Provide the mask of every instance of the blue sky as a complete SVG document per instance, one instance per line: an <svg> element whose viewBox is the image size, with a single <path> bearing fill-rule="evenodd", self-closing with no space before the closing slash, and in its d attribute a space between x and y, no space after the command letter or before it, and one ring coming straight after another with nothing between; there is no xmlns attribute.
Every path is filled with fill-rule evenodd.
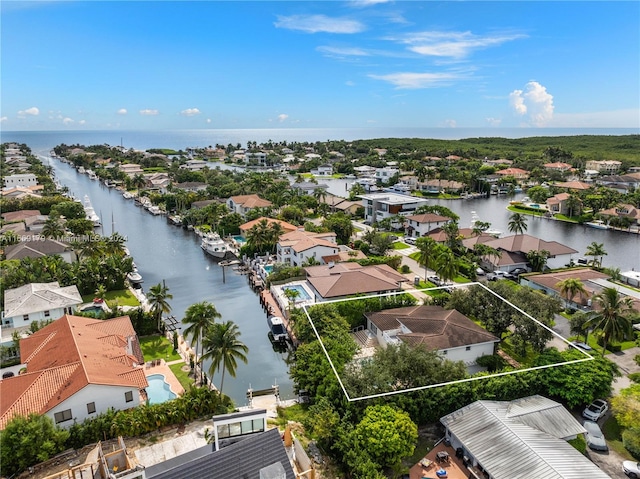
<svg viewBox="0 0 640 479"><path fill-rule="evenodd" d="M640 2L580 1L488 2L406 2L377 0L312 2L106 1L1 1L1 127L5 130L219 128L457 127L552 127L639 128L640 122Z"/></svg>

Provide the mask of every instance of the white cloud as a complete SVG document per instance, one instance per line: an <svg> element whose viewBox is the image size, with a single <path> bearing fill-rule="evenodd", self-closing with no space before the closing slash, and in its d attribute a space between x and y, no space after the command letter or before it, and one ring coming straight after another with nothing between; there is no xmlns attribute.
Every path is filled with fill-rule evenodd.
<svg viewBox="0 0 640 479"><path fill-rule="evenodd" d="M212 121L209 117L206 121L206 123L211 123Z"/></svg>
<svg viewBox="0 0 640 479"><path fill-rule="evenodd" d="M370 56L370 53L360 48L352 47L341 47L320 46L315 49L321 53L332 56Z"/></svg>
<svg viewBox="0 0 640 479"><path fill-rule="evenodd" d="M498 119L490 117L485 119L490 126L494 126L495 127L500 125L502 121L501 119Z"/></svg>
<svg viewBox="0 0 640 479"><path fill-rule="evenodd" d="M65 117L62 121L63 124L68 126L69 125L74 123L74 120L68 117Z"/></svg>
<svg viewBox="0 0 640 479"><path fill-rule="evenodd" d="M126 110L128 109L122 108L117 111L117 114L122 115L127 115L128 111Z"/></svg>
<svg viewBox="0 0 640 479"><path fill-rule="evenodd" d="M18 115L20 118L24 118L28 115L35 116L39 115L40 111L37 107L32 107L25 110L22 110L18 111Z"/></svg>
<svg viewBox="0 0 640 479"><path fill-rule="evenodd" d="M383 75L369 75L370 78L386 81L394 85L398 89L415 89L428 88L440 86L445 84L449 84L453 81L464 77L463 75L455 73L424 73L402 72Z"/></svg>
<svg viewBox="0 0 640 479"><path fill-rule="evenodd" d="M516 113L521 116L526 116L527 123L539 127L546 126L553 118L554 113L553 96L548 92L544 86L535 81L530 81L525 86L524 90L515 90L509 94L509 100L510 104Z"/></svg>
<svg viewBox="0 0 640 479"><path fill-rule="evenodd" d="M86 120L83 119L83 120L78 121L79 126L80 125L82 125L86 124Z"/></svg>
<svg viewBox="0 0 640 479"><path fill-rule="evenodd" d="M140 115L149 116L154 116L159 114L159 111L156 109L144 109L139 111Z"/></svg>
<svg viewBox="0 0 640 479"><path fill-rule="evenodd" d="M293 15L291 16L278 16L278 20L273 24L278 28L282 28L300 31L307 33L320 33L318 32L345 34L359 33L365 30L365 25L356 20L351 20L346 18L330 17L323 15Z"/></svg>
<svg viewBox="0 0 640 479"><path fill-rule="evenodd" d="M181 115L190 117L191 116L199 115L201 113L199 109L197 108L191 108L183 110L180 113Z"/></svg>
<svg viewBox="0 0 640 479"><path fill-rule="evenodd" d="M289 116L286 114L282 114L278 115L277 119L279 122L283 122L288 119Z"/></svg>
<svg viewBox="0 0 640 479"><path fill-rule="evenodd" d="M7 116L4 116L0 117L0 123L8 121L8 117Z"/></svg>
<svg viewBox="0 0 640 479"><path fill-rule="evenodd" d="M390 38L401 43L409 45L409 50L422 55L429 56L448 57L459 59L466 57L474 50L495 46L499 45L506 42L526 37L526 35L520 34L502 34L482 36L476 35L469 31L461 32L427 31L414 33L398 38Z"/></svg>
<svg viewBox="0 0 640 479"><path fill-rule="evenodd" d="M444 122L445 126L451 128L456 128L457 126L457 121L452 119L446 119Z"/></svg>

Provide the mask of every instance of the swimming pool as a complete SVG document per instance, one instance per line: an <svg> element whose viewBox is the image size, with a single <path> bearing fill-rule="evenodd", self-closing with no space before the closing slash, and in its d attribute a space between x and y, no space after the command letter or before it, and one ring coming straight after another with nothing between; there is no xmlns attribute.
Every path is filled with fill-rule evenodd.
<svg viewBox="0 0 640 479"><path fill-rule="evenodd" d="M289 286L285 286L282 288L284 294L284 291L289 290L293 290L298 292L298 296L295 298L296 302L301 301L307 301L312 299L305 288L303 286L299 285L291 285Z"/></svg>
<svg viewBox="0 0 640 479"><path fill-rule="evenodd" d="M242 236L238 235L234 236L232 236L232 239L236 242L240 244L242 244L246 242L246 241Z"/></svg>
<svg viewBox="0 0 640 479"><path fill-rule="evenodd" d="M269 274L271 273L273 269L273 265L264 265L263 268L267 274Z"/></svg>
<svg viewBox="0 0 640 479"><path fill-rule="evenodd" d="M164 374L154 374L146 377L149 385L146 389L148 397L149 404L159 404L176 398L178 396L170 389L170 385L165 380Z"/></svg>

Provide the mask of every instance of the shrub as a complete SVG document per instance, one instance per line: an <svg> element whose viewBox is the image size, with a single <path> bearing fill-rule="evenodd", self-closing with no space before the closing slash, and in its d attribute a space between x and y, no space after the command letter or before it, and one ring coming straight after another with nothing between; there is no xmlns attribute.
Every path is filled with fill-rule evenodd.
<svg viewBox="0 0 640 479"><path fill-rule="evenodd" d="M411 272L411 271L409 266L405 264L406 265L402 265L400 271L403 274L407 274Z"/></svg>
<svg viewBox="0 0 640 479"><path fill-rule="evenodd" d="M640 427L635 427L624 430L622 434L622 439L624 447L628 450L635 459L640 460Z"/></svg>
<svg viewBox="0 0 640 479"><path fill-rule="evenodd" d="M568 441L566 441L570 444L583 455L586 454L586 447L587 449L586 441L583 435L578 435L576 438Z"/></svg>
<svg viewBox="0 0 640 479"><path fill-rule="evenodd" d="M628 377L632 382L639 383L640 385L640 372L636 372L638 373L632 373L628 375Z"/></svg>
<svg viewBox="0 0 640 479"><path fill-rule="evenodd" d="M506 361L498 355L484 355L476 359L476 361L479 366L486 367L489 372L493 372L504 369L507 365Z"/></svg>

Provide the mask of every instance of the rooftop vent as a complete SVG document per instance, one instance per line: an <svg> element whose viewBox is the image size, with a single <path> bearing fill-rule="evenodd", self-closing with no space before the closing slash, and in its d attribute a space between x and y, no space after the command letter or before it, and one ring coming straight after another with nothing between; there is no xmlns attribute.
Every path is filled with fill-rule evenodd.
<svg viewBox="0 0 640 479"><path fill-rule="evenodd" d="M260 479L286 479L286 472L281 462L277 462L261 469L260 470Z"/></svg>

